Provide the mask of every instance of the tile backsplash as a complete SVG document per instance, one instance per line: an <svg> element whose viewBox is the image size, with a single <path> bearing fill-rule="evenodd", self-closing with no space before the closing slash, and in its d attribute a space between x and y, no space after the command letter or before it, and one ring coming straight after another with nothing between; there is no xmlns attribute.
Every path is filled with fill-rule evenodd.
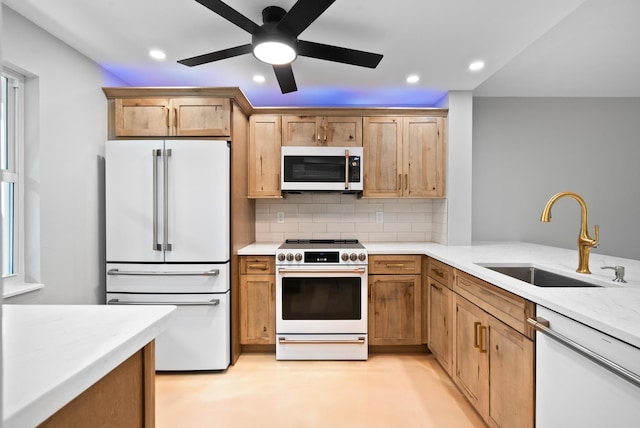
<svg viewBox="0 0 640 428"><path fill-rule="evenodd" d="M305 193L289 195L282 199L257 199L256 204L256 242L279 242L288 239L324 239L328 238L355 239L365 242L417 242L428 241L447 244L447 199L376 199L358 198L354 195L344 194Z"/></svg>

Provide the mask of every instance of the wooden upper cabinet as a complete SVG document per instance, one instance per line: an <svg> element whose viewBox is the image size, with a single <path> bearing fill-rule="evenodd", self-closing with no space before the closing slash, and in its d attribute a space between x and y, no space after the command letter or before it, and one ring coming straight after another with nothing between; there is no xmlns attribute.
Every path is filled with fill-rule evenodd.
<svg viewBox="0 0 640 428"><path fill-rule="evenodd" d="M281 117L277 115L254 115L250 117L249 138L249 183L248 196L255 198L281 197L280 184L281 142Z"/></svg>
<svg viewBox="0 0 640 428"><path fill-rule="evenodd" d="M364 185L363 196L374 197L401 197L400 178L402 163L402 119L398 117L364 117L364 138L363 142L364 160Z"/></svg>
<svg viewBox="0 0 640 428"><path fill-rule="evenodd" d="M302 116L295 116L287 115L282 117L282 137L283 135L282 146L322 146L353 147L362 146L362 117L332 116L316 116L312 115Z"/></svg>
<svg viewBox="0 0 640 428"><path fill-rule="evenodd" d="M191 97L183 98L116 98L114 116L116 137L159 137L182 136L224 137L230 136L230 121L231 107L230 100L225 98Z"/></svg>
<svg viewBox="0 0 640 428"><path fill-rule="evenodd" d="M140 136L168 136L170 129L169 115L170 111L170 100L158 98L123 99L119 98L115 100L115 112L114 116L115 126L115 135L119 137Z"/></svg>
<svg viewBox="0 0 640 428"><path fill-rule="evenodd" d="M404 117L403 122L403 158L404 184L403 195L411 197L444 197L445 185L445 137L444 118L436 117Z"/></svg>
<svg viewBox="0 0 640 428"><path fill-rule="evenodd" d="M193 98L177 98L171 100L173 112L173 124L175 132L174 136L230 136L230 115L231 111L229 99L217 98L191 97Z"/></svg>
<svg viewBox="0 0 640 428"><path fill-rule="evenodd" d="M446 119L442 117L365 117L364 122L364 188L363 195L369 197L443 197L445 193L445 145L446 140L445 131Z"/></svg>

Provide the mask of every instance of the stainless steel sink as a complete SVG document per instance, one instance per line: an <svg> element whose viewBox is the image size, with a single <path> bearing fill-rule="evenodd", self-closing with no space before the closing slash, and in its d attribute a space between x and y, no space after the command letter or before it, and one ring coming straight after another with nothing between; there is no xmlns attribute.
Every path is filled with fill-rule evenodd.
<svg viewBox="0 0 640 428"><path fill-rule="evenodd" d="M600 287L600 285L584 281L558 274L529 265L523 265L519 266L511 265L501 265L481 264L481 266L511 277L534 285L540 287Z"/></svg>

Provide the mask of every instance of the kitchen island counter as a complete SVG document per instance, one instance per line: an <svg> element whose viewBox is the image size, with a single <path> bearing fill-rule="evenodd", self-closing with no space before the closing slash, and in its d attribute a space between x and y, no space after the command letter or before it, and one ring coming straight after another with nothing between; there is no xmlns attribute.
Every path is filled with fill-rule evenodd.
<svg viewBox="0 0 640 428"><path fill-rule="evenodd" d="M35 426L44 421L151 342L166 328L175 306L132 307L93 305L3 305L3 312L4 386L3 420L5 428Z"/></svg>
<svg viewBox="0 0 640 428"><path fill-rule="evenodd" d="M591 253L590 264L592 275L577 274L578 251L522 242L480 242L465 246L445 245L427 242L362 242L369 254L414 254L427 255L524 298L562 314L634 346L640 349L640 261ZM480 264L532 264L574 278L595 283L601 287L573 288L568 287L548 288L534 286L491 270ZM253 251L261 251L261 255L273 255L278 244L256 243L242 249L242 255L254 255ZM613 282L614 272L600 267L624 265L626 283Z"/></svg>

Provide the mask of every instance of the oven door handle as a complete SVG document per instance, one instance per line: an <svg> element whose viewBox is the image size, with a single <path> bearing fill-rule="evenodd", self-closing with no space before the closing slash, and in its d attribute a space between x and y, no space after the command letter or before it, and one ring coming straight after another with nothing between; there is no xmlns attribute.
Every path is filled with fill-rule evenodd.
<svg viewBox="0 0 640 428"><path fill-rule="evenodd" d="M358 339L342 340L335 340L337 339L329 340L293 340L280 337L279 340L279 344L365 344L365 337L359 337Z"/></svg>
<svg viewBox="0 0 640 428"><path fill-rule="evenodd" d="M220 304L220 299L213 299L209 301L203 302L159 302L137 301L121 301L118 299L112 299L107 302L108 305L164 305L187 306L216 306Z"/></svg>
<svg viewBox="0 0 640 428"><path fill-rule="evenodd" d="M284 274L293 274L306 273L323 274L327 273L334 274L365 274L366 269L362 267L358 268L348 269L295 269L279 268L277 273Z"/></svg>

